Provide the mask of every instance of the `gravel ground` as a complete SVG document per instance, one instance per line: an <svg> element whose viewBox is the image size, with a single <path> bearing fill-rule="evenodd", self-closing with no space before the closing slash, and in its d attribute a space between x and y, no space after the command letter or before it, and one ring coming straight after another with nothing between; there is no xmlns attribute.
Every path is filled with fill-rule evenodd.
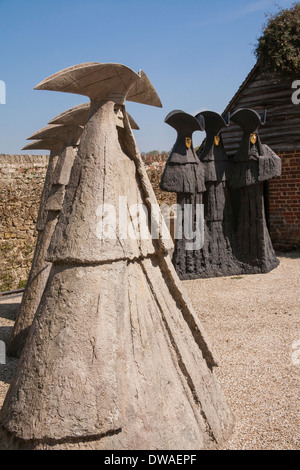
<svg viewBox="0 0 300 470"><path fill-rule="evenodd" d="M184 285L210 339L213 348L219 360L217 375L224 393L235 417L235 429L224 449L229 450L300 450L300 402L299 398L300 382L300 253L291 253L286 255L280 254L280 266L268 274L184 281ZM17 307L21 300L21 296L10 299L0 298L0 340L6 340L12 328ZM17 361L7 357L7 365L0 365L0 407L4 399Z"/></svg>

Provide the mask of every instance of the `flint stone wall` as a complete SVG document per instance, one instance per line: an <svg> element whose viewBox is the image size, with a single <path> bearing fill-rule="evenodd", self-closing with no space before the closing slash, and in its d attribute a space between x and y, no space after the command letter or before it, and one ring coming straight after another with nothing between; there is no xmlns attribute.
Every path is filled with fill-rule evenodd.
<svg viewBox="0 0 300 470"><path fill-rule="evenodd" d="M45 155L6 155L0 154L0 292L20 288L25 286L31 265L37 234L35 227L41 195L48 163L49 156Z"/></svg>

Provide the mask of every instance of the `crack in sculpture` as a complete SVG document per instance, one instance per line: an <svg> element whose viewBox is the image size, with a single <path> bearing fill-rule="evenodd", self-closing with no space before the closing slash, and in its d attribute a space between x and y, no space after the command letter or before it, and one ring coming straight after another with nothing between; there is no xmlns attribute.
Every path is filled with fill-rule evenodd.
<svg viewBox="0 0 300 470"><path fill-rule="evenodd" d="M121 428L109 431L105 433L86 437L75 438L71 436L60 439L49 439L45 438L42 440L35 440L25 441L16 439L12 433L7 433L3 427L0 427L0 440L1 438L1 433L5 433L7 442L7 448L2 450L11 450L12 448L16 448L16 450L30 450L34 448L38 450L43 450L44 442L48 451L51 447L64 446L70 446L78 444L92 443L94 441L104 439L104 438L116 435L122 432Z"/></svg>

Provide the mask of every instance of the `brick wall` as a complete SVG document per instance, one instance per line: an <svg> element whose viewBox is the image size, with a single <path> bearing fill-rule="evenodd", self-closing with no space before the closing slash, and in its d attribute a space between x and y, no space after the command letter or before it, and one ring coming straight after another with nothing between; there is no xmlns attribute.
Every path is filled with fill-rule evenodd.
<svg viewBox="0 0 300 470"><path fill-rule="evenodd" d="M282 161L282 172L281 176L270 181L269 190L270 220L270 231L273 244L300 245L300 151L297 152L283 152L279 154Z"/></svg>
<svg viewBox="0 0 300 470"><path fill-rule="evenodd" d="M37 234L35 228L41 194L43 188L45 175L49 157L45 156L13 155L0 155L0 292L17 288L24 287L28 276L32 260Z"/></svg>

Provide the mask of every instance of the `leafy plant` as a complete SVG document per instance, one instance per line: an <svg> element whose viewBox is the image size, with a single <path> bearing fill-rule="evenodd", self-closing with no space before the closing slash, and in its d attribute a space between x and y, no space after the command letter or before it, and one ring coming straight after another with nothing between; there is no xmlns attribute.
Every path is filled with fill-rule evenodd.
<svg viewBox="0 0 300 470"><path fill-rule="evenodd" d="M295 2L290 9L281 9L278 13L271 15L265 15L269 18L267 22L263 27L262 34L259 38L254 52L264 72L273 74L282 79L291 79L295 80L300 77L300 2Z"/></svg>
<svg viewBox="0 0 300 470"><path fill-rule="evenodd" d="M12 289L13 283L15 278L14 277L11 273L4 273L0 274L0 292L3 292L8 291Z"/></svg>
<svg viewBox="0 0 300 470"><path fill-rule="evenodd" d="M17 289L22 289L26 287L27 282L26 278L25 280L21 280L18 284Z"/></svg>

